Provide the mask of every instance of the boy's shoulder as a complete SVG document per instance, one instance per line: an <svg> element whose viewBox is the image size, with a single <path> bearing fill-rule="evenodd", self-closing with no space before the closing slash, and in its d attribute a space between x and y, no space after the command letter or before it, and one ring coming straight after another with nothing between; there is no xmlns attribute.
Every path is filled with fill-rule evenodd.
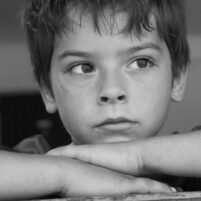
<svg viewBox="0 0 201 201"><path fill-rule="evenodd" d="M194 127L190 130L193 132L196 131L201 130L201 125L198 125ZM178 131L174 131L174 132L171 133L173 134L179 134L179 132Z"/></svg>
<svg viewBox="0 0 201 201"><path fill-rule="evenodd" d="M197 125L199 126L195 126L192 130L193 131L201 130L201 125Z"/></svg>

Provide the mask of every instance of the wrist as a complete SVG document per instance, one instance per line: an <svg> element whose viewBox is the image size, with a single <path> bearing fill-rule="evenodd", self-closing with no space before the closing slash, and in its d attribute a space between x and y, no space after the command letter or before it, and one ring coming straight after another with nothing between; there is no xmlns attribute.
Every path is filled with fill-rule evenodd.
<svg viewBox="0 0 201 201"><path fill-rule="evenodd" d="M158 141L159 137L152 137L144 139L143 138L140 148L140 152L142 167L144 175L157 174L155 173L160 174L160 167L161 157L160 159L161 151L162 151L161 148L162 145L160 140L159 139Z"/></svg>
<svg viewBox="0 0 201 201"><path fill-rule="evenodd" d="M137 154L139 174L142 176L144 175L148 175L152 173L153 173L150 168L149 164L150 154L151 153L149 149L149 139L141 139L143 140L139 140L136 147L137 147Z"/></svg>
<svg viewBox="0 0 201 201"><path fill-rule="evenodd" d="M135 176L140 176L145 175L146 170L145 167L144 150L143 144L144 144L143 140L133 140L135 141L126 142L127 152L125 152L126 154L125 160L126 162L126 169L127 173L128 173Z"/></svg>
<svg viewBox="0 0 201 201"><path fill-rule="evenodd" d="M64 183L66 183L66 181L64 181L64 175L66 175L65 171L63 170L68 171L65 165L67 159L65 160L61 158L63 157L55 156L48 156L50 160L50 167L48 168L48 172L50 168L51 170L48 175L52 178L47 179L51 182L51 186L49 183L51 189L51 193L55 194L59 194L59 195L63 194L64 188Z"/></svg>
<svg viewBox="0 0 201 201"><path fill-rule="evenodd" d="M144 146L144 140L140 140L136 143L137 155L137 162L138 166L139 174L140 175L142 176L147 174L146 167L146 160L144 152L145 151L144 148L145 144Z"/></svg>

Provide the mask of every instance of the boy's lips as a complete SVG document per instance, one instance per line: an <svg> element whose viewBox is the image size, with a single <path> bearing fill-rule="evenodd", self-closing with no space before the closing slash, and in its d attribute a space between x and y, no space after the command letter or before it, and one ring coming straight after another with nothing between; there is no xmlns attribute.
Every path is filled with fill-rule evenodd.
<svg viewBox="0 0 201 201"><path fill-rule="evenodd" d="M103 131L109 133L117 133L128 134L134 131L136 127L138 124L138 122L134 121L131 120L126 118L121 117L119 118L109 118L105 120L99 124L96 125L95 128L100 131Z"/></svg>

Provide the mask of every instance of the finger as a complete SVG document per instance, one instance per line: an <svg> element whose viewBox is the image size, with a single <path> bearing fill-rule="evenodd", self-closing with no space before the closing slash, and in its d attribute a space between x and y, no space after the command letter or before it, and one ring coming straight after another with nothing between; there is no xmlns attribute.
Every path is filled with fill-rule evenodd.
<svg viewBox="0 0 201 201"><path fill-rule="evenodd" d="M126 164L125 156L124 152L120 151L113 146L113 150L110 146L112 145L70 145L68 146L60 147L52 150L48 152L48 155L61 156L69 157L75 159L88 163L101 166L107 168L120 172L128 174L132 171L128 171L128 167Z"/></svg>
<svg viewBox="0 0 201 201"><path fill-rule="evenodd" d="M129 179L124 181L121 186L120 189L120 190L127 191L127 193L169 193L176 192L176 189L172 187L171 187L166 184L156 181L146 178L136 178L136 177L133 179Z"/></svg>
<svg viewBox="0 0 201 201"><path fill-rule="evenodd" d="M89 184L91 183L85 184L85 187L80 188L78 192L77 190L70 192L64 193L65 195L69 197L69 195L74 197L87 196L101 196L122 195L135 193L137 194L158 193L171 193L176 192L176 189L172 188L165 184L155 181L147 179L142 178L138 179L137 178L131 179L125 179L125 178L121 180L122 181L117 183L115 182L117 181L109 183L100 182L99 185Z"/></svg>
<svg viewBox="0 0 201 201"><path fill-rule="evenodd" d="M130 168L133 170L129 170L128 157L127 153L126 151L121 149L113 144L100 144L98 145L86 145L72 146L67 148L69 149L66 149L66 156L88 163L100 166L120 172L127 174L133 173L134 167Z"/></svg>
<svg viewBox="0 0 201 201"><path fill-rule="evenodd" d="M59 147L49 151L47 154L49 155L60 156L64 156L80 160L87 162L92 162L92 157L96 151L95 146L92 151L91 148L91 146L85 145L84 146L80 145L69 145L67 146Z"/></svg>
<svg viewBox="0 0 201 201"><path fill-rule="evenodd" d="M71 146L69 145L67 146L62 146L51 150L46 153L47 155L58 156L66 156L67 154L66 155L68 148L68 146Z"/></svg>

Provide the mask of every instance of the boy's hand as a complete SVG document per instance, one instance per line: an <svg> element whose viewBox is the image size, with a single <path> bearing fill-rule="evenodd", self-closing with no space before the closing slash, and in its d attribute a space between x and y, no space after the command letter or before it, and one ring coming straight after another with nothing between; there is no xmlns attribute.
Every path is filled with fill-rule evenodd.
<svg viewBox="0 0 201 201"><path fill-rule="evenodd" d="M71 197L90 196L100 196L113 195L135 193L154 193L158 192L167 193L173 192L173 189L165 184L153 180L142 178L137 178L123 174L115 172L111 170L89 164L76 160L68 158L61 157L63 162L57 164L59 168L59 182L60 190L63 196Z"/></svg>
<svg viewBox="0 0 201 201"><path fill-rule="evenodd" d="M48 152L48 155L66 156L72 158L86 162L92 164L98 165L115 171L131 175L139 175L137 176L144 174L144 165L136 142L128 141L130 142L123 142L103 144L89 145L71 145L57 148L52 150Z"/></svg>

